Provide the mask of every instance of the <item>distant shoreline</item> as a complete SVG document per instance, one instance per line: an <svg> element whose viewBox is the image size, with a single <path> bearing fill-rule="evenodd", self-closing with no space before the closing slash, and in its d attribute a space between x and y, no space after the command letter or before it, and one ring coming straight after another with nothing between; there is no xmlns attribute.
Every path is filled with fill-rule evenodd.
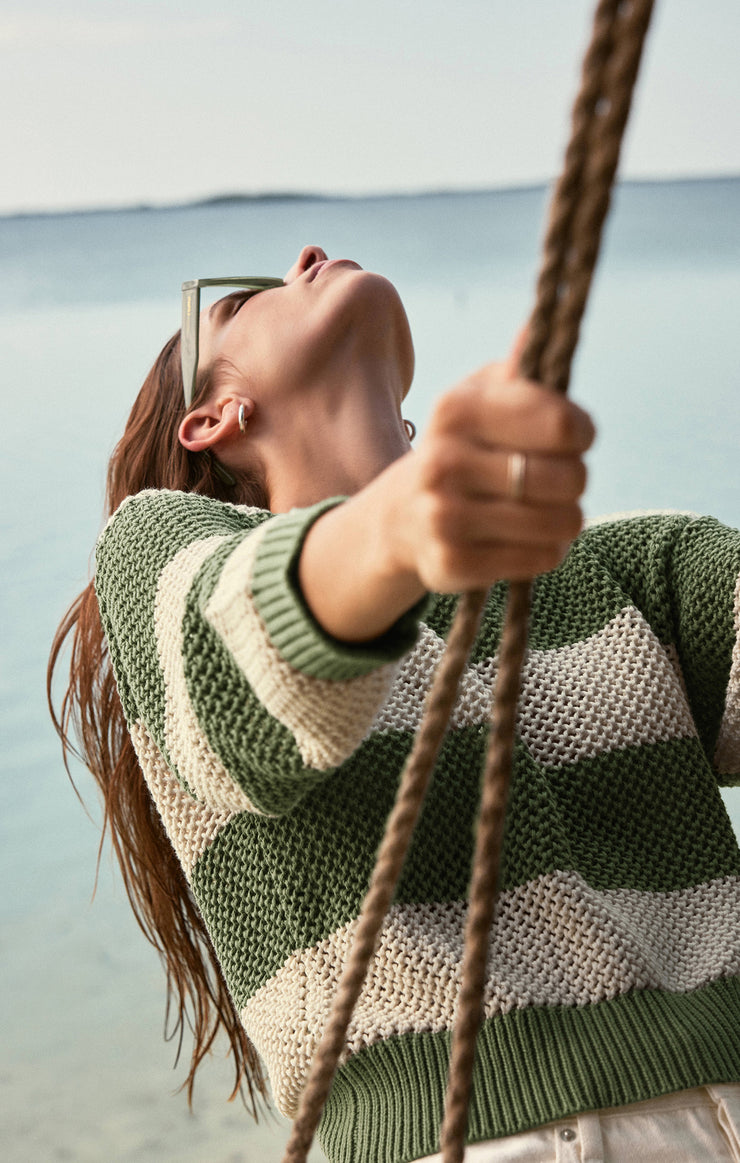
<svg viewBox="0 0 740 1163"><path fill-rule="evenodd" d="M376 202L380 201L424 199L443 197L472 197L484 195L505 195L545 191L551 183L544 181L497 187L439 188L371 193L335 194L317 192L283 191L248 193L223 193L181 202L157 203L132 203L118 206L20 211L0 213L0 221L117 214L169 212L176 210L218 208L240 205L293 202ZM625 179L617 184L626 187L697 185L740 182L740 174Z"/></svg>

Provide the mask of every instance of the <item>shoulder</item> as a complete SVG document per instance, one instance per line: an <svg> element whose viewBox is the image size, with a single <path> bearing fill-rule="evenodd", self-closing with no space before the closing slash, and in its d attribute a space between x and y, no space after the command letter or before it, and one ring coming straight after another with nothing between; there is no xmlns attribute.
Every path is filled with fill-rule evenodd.
<svg viewBox="0 0 740 1163"><path fill-rule="evenodd" d="M199 544L222 542L240 538L273 516L265 510L230 504L200 495L166 490L146 490L125 499L109 520L101 534L95 549L95 571L98 596L117 593L127 586L139 594L155 589L163 568L191 546L194 552Z"/></svg>
<svg viewBox="0 0 740 1163"><path fill-rule="evenodd" d="M129 552L145 547L148 552L176 552L190 542L214 535L228 535L246 532L272 517L270 512L259 508L232 504L194 493L150 489L127 497L109 519L98 540L95 553L97 565L117 548L124 548Z"/></svg>
<svg viewBox="0 0 740 1163"><path fill-rule="evenodd" d="M220 529L231 528L235 532L254 526L273 516L269 511L251 506L233 504L200 494L162 489L148 489L126 497L108 520L99 538L98 545L103 544L111 531L138 525L184 526L196 530L206 526L216 526Z"/></svg>
<svg viewBox="0 0 740 1163"><path fill-rule="evenodd" d="M672 565L689 555L696 544L701 543L705 552L713 546L723 549L736 547L740 538L738 531L723 524L715 518L684 511L658 510L622 513L588 521L577 543L617 568L629 565L644 569L649 561Z"/></svg>

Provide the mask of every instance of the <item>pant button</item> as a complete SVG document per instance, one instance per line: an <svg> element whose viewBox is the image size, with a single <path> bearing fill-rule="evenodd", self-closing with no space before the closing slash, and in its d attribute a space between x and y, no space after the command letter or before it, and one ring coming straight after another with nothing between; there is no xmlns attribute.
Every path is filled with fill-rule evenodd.
<svg viewBox="0 0 740 1163"><path fill-rule="evenodd" d="M560 1136L561 1140L568 1142L575 1140L576 1136L576 1132L574 1129L566 1127L560 1131Z"/></svg>

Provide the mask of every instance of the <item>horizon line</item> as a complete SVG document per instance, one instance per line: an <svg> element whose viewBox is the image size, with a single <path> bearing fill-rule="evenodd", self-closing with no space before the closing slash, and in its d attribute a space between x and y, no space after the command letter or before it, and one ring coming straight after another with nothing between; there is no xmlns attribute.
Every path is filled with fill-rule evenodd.
<svg viewBox="0 0 740 1163"><path fill-rule="evenodd" d="M543 180L515 183L496 186L452 186L424 187L416 189L349 193L333 193L317 191L282 190L247 192L225 192L178 201L158 202L146 201L70 208L15 210L0 212L0 221L19 219L147 212L152 213L254 203L281 202L347 202L444 197L462 197L489 194L511 194L546 190L555 180ZM678 185L735 181L740 180L740 172L718 174L642 177L627 177L616 181L615 186Z"/></svg>

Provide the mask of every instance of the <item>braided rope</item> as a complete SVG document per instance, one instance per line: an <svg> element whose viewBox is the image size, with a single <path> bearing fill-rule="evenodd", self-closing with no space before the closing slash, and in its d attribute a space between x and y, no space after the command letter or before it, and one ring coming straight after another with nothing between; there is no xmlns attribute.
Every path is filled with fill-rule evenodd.
<svg viewBox="0 0 740 1163"><path fill-rule="evenodd" d="M614 27L621 0L600 0L595 11L591 40L583 60L580 87L573 106L571 132L565 154L562 172L554 189L549 211L549 219L542 248L542 258L536 286L534 307L528 322L527 347L520 360L520 372L527 378L536 379L544 349L547 343L562 281L576 204L582 187L584 169L588 155L594 114L602 94L602 80L605 66L613 47Z"/></svg>
<svg viewBox="0 0 740 1163"><path fill-rule="evenodd" d="M547 235L547 278L540 277L536 307L537 335L529 335L519 371L565 392L600 242L642 50L654 0L633 0L628 4L601 3L596 13L594 37L601 44L610 43L609 53L587 52L581 91L574 108L574 136L587 144L587 155L581 165L576 189L571 176L563 178L555 195ZM457 1005L441 1139L443 1163L462 1163L477 1036L483 1016L483 996L491 928L496 908L505 816L511 772L516 714L531 598L531 583L511 583L502 639L489 745L485 765L481 805L465 934L461 985ZM605 31L606 8L614 24L611 37ZM586 105L590 109L587 123L580 123ZM586 75L596 59L597 76ZM562 189L565 208L558 203ZM553 280L560 279L553 292Z"/></svg>
<svg viewBox="0 0 740 1163"><path fill-rule="evenodd" d="M499 869L513 752L516 712L526 644L531 591L531 582L519 582L510 584L505 620L499 652L499 665L488 750L485 763L468 909L466 920L461 981L456 1008L444 1116L440 1134L443 1163L462 1163L477 1035L483 1016L483 995L490 934L497 897Z"/></svg>
<svg viewBox="0 0 740 1163"><path fill-rule="evenodd" d="M574 105L572 131L562 175L554 193L533 310L519 370L526 378L539 379L565 392L596 257L645 34L654 0L600 0L595 14L592 38L584 60L581 86ZM485 594L478 591L461 597L444 658L439 665L417 736L407 761L360 916L352 946L321 1041L313 1059L297 1117L283 1157L283 1163L305 1163L341 1055L355 1003L362 988L384 918L391 901L485 603ZM442 1137L444 1163L462 1162L476 1038L482 1016L482 1000L490 930L494 914L521 672L526 645L531 585L527 582L510 584L488 748L466 930L462 977L455 1026Z"/></svg>
<svg viewBox="0 0 740 1163"><path fill-rule="evenodd" d="M621 144L628 117L643 45L652 12L653 0L634 0L618 9L619 31L604 68L602 93L595 105L590 121L587 155L577 204L574 208L570 237L564 250L566 257L546 348L542 354L537 378L564 393L567 389L571 364L599 250L603 227L610 204L612 187L618 164Z"/></svg>

